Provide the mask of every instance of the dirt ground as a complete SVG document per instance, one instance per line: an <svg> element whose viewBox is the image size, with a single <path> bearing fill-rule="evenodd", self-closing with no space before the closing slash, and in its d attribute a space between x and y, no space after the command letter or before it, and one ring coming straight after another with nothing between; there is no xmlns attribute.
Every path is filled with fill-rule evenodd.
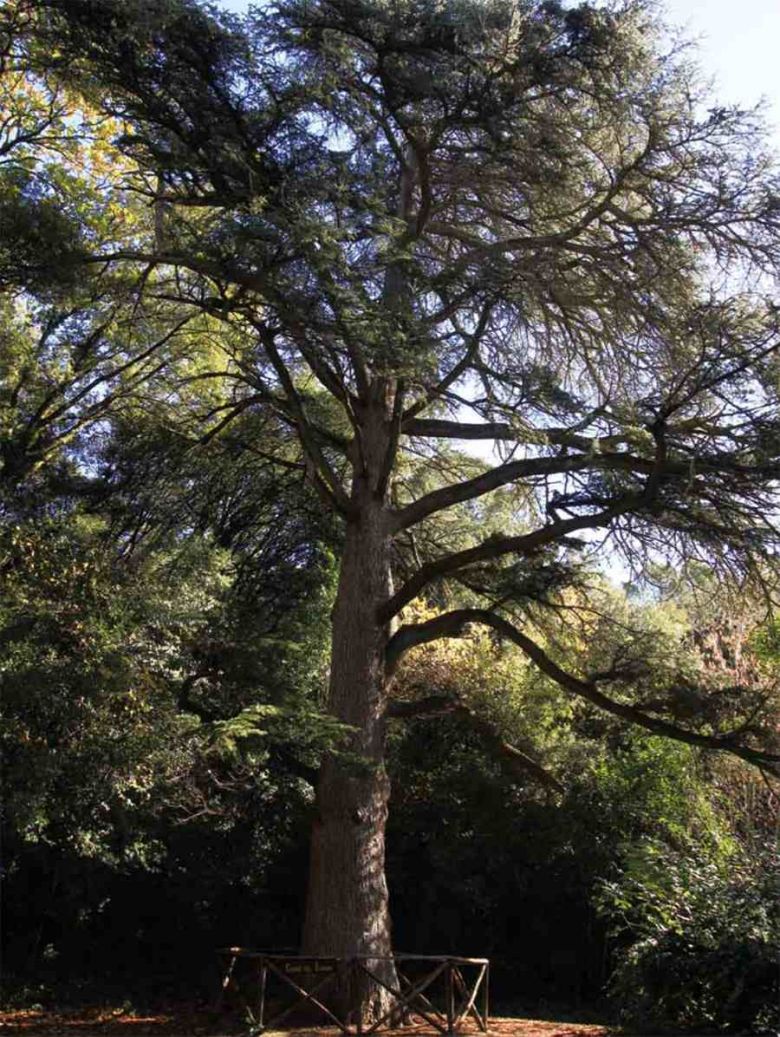
<svg viewBox="0 0 780 1037"><path fill-rule="evenodd" d="M121 1009L96 1007L87 1009L59 1011L29 1009L0 1012L0 1035L20 1034L24 1037L172 1037L220 1037L247 1031L244 1024L204 1010L178 1009L155 1014L129 1013ZM606 1026L516 1018L490 1018L489 1037L609 1037L611 1032ZM381 1030L382 1037L440 1037L428 1024L420 1024L393 1030ZM307 1028L275 1032L274 1037L340 1037L340 1032L334 1028ZM475 1025L471 1024L459 1031L474 1037L480 1032Z"/></svg>

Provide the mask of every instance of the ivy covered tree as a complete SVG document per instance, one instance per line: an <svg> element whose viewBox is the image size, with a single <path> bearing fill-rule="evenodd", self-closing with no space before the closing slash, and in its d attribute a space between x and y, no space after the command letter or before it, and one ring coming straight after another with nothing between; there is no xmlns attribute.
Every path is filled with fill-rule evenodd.
<svg viewBox="0 0 780 1037"><path fill-rule="evenodd" d="M79 243L81 262L105 283L133 277L137 298L202 328L170 374L168 399L207 442L229 433L233 422L255 414L275 435L261 447L268 464L302 465L319 501L344 524L339 578L332 618L329 712L352 729L350 751L362 765L329 754L319 773L304 941L308 953L385 958L392 950L383 854L389 787L384 763L387 718L430 712L437 703L393 700L393 673L405 652L436 639L466 636L475 624L512 643L563 692L655 733L776 769L780 759L751 710L719 729L706 709L683 722L668 711L669 696L644 696L640 652L618 650L593 673L561 662L539 633L538 611L550 605L565 622L585 560L620 558L639 574L646 562L702 560L721 580L772 582L780 465L776 280L780 258L780 186L755 113L711 105L683 51L668 47L650 4L635 0L601 6L527 0L447 3L367 0L283 0L238 18L190 0L15 0L2 17L25 20L19 51L28 73L61 82L117 129L113 145L124 158L112 181L117 198L145 203L152 218ZM210 406L188 407L193 379L209 386ZM409 608L422 598L437 611L415 622ZM461 453L463 440L485 444L480 458ZM451 517L459 518L457 544L447 534ZM498 499L507 520L492 524Z"/></svg>

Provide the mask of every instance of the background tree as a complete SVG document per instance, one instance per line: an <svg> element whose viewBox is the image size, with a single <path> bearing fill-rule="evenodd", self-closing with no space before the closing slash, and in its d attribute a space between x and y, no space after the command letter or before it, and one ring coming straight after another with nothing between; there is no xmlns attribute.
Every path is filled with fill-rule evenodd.
<svg viewBox="0 0 780 1037"><path fill-rule="evenodd" d="M50 0L36 6L27 67L52 69L123 130L115 143L131 164L120 181L127 196L144 196L156 213L155 225L82 250L84 262L106 271L135 270L145 297L226 324L225 338L195 372L219 386L220 399L205 414L201 438L219 435L237 417L254 409L288 432L271 458L288 465L291 436L314 491L345 524L332 629L329 712L353 731L349 748L361 767L327 755L318 782L304 947L311 952L384 957L392 950L383 859L388 787L383 747L393 671L408 649L482 625L520 648L539 670L569 694L658 734L774 767L779 757L760 741L756 716L717 731L705 714L677 724L661 700L644 704L632 695L640 662L616 656L594 672L562 665L534 632L532 603L555 602L563 609L583 553L620 554L638 570L645 558L702 559L720 575L768 581L778 535L773 524L778 466L776 399L777 310L769 294L778 262L778 184L754 115L734 109L709 108L683 55L664 51L659 28L642 2L599 8L528 2L449 6L331 2L283 3L240 20L179 0L123 5ZM474 517L467 544L453 551L434 530L437 517L461 505ZM512 525L484 539L480 524L491 493L513 501ZM467 439L494 444L479 466L441 444ZM407 623L404 610L422 596L440 608L432 619ZM421 456L431 488L406 477L408 456Z"/></svg>
<svg viewBox="0 0 780 1037"><path fill-rule="evenodd" d="M276 478L264 484L262 467L248 481L246 456L234 464L221 448L207 477L206 454L198 453L198 497L186 495L193 476L179 438L172 442L148 419L113 435L97 474L66 482L66 492L54 495L63 482L42 469L30 512L23 514L18 497L0 535L2 711L4 894L8 906L4 936L9 997L29 983L36 1003L56 992L72 1001L85 989L101 999L136 985L140 997L202 988L209 997L213 986L213 945L256 938L260 904L269 941L286 945L296 938L300 835L308 820L311 782L325 744L337 749L340 733L317 713L323 675L333 568L326 543L306 521L306 500L290 501L296 485L286 485L288 526L279 520L280 486ZM158 962L154 977L147 974L150 955ZM265 891L274 882L273 910Z"/></svg>

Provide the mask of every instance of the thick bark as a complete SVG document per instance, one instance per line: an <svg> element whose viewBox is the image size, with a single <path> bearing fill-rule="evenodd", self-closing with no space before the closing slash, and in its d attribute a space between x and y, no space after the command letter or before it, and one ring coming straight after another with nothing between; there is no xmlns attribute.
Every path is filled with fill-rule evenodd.
<svg viewBox="0 0 780 1037"><path fill-rule="evenodd" d="M356 476L352 497L357 517L348 523L337 594L332 617L332 648L329 706L331 714L354 729L348 745L353 761L329 755L321 768L317 790L317 812L312 834L308 896L303 942L304 953L344 957L363 956L380 959L392 954L384 842L390 785L384 764L385 652L390 627L377 621L378 608L391 596L390 531L387 512L374 480L365 473ZM360 990L365 1017L375 1017L389 1007L386 993L376 986ZM374 964L385 981L395 980L392 962Z"/></svg>

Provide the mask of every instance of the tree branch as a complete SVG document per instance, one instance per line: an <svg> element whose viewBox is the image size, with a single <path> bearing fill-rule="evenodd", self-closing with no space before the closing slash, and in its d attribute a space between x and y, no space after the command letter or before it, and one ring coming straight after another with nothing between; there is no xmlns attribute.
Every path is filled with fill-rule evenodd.
<svg viewBox="0 0 780 1037"><path fill-rule="evenodd" d="M780 776L780 755L739 744L733 734L719 735L707 735L685 729L662 719L648 715L632 705L616 701L603 694L591 679L577 677L562 668L533 640L504 618L484 609L459 609L440 615L424 623L402 626L389 642L386 651L386 664L390 672L396 667L402 655L412 647L442 638L461 637L470 624L477 623L489 626L502 637L517 645L536 665L539 669L566 691L585 699L604 711L659 735L697 747L729 753Z"/></svg>
<svg viewBox="0 0 780 1037"><path fill-rule="evenodd" d="M465 549L424 564L379 610L379 617L382 622L387 622L412 600L432 581L473 564L493 559L509 553L533 553L551 543L561 540L569 534L580 530L605 526L614 518L631 510L646 501L644 494L628 494L611 506L593 514L554 521L531 532L510 537L491 537L474 547Z"/></svg>
<svg viewBox="0 0 780 1037"><path fill-rule="evenodd" d="M353 511L351 503L340 481L323 454L311 431L301 399L295 388L290 374L276 348L273 334L269 331L262 331L262 339L267 355L278 376L291 407L294 411L300 440L305 453L311 463L314 474L313 482L320 495L345 517L350 517Z"/></svg>
<svg viewBox="0 0 780 1037"><path fill-rule="evenodd" d="M697 474L730 475L746 477L777 478L780 473L780 464L775 460L746 464L727 455L715 456L702 455L692 458L669 458L665 430L657 423L649 429L656 441L655 457L651 458L625 452L605 453L600 448L606 440L592 439L560 430L548 430L546 436L549 442L558 442L565 447L572 447L588 452L572 455L563 453L552 456L526 458L499 465L471 479L437 489L396 511L393 516L393 530L404 529L421 521L430 515L459 503L474 499L519 479L583 471L618 471L649 476L654 487L667 477L678 477L690 481L694 465ZM615 442L614 437L609 437L609 442Z"/></svg>
<svg viewBox="0 0 780 1037"><path fill-rule="evenodd" d="M505 440L521 442L529 440L528 432L505 422L465 423L443 419L418 418L404 422L404 433L409 436L425 438L443 438L459 440ZM575 448L593 454L603 450L613 448L626 441L626 437L621 434L592 438L579 435L573 430L562 428L533 429L534 441Z"/></svg>
<svg viewBox="0 0 780 1037"><path fill-rule="evenodd" d="M385 454L377 483L376 492L378 497L384 498L395 464L401 432L405 386L404 380L399 378L395 383L393 406L390 422L390 433Z"/></svg>
<svg viewBox="0 0 780 1037"><path fill-rule="evenodd" d="M468 346L463 356L443 378L434 386L427 390L423 398L414 403L403 415L404 432L410 434L405 426L409 422L432 402L441 395L465 373L477 355L482 337L487 329L490 316L494 303L490 301L484 305L480 314L474 333L468 337Z"/></svg>
<svg viewBox="0 0 780 1037"><path fill-rule="evenodd" d="M459 700L448 696L430 696L419 700L390 702L385 713L389 718L406 719L429 716L453 715L468 722L469 726L479 735L486 746L511 776L525 778L530 776L549 789L559 793L565 790L558 780L524 751L506 741L495 724L483 717Z"/></svg>
<svg viewBox="0 0 780 1037"><path fill-rule="evenodd" d="M471 500L520 479L591 470L614 470L651 475L658 472L657 461L626 453L602 454L595 452L588 455L560 455L520 459L497 466L471 479L435 490L393 513L393 526L395 530L405 529L421 521L430 515L459 503ZM690 464L686 462L665 462L661 474L690 476Z"/></svg>
<svg viewBox="0 0 780 1037"><path fill-rule="evenodd" d="M269 287L267 279L260 273L251 273L238 269L223 261L217 262L181 253L152 252L121 250L116 252L84 256L82 261L91 264L108 264L114 262L140 262L153 265L180 267L210 277L217 283L226 281L261 293Z"/></svg>

